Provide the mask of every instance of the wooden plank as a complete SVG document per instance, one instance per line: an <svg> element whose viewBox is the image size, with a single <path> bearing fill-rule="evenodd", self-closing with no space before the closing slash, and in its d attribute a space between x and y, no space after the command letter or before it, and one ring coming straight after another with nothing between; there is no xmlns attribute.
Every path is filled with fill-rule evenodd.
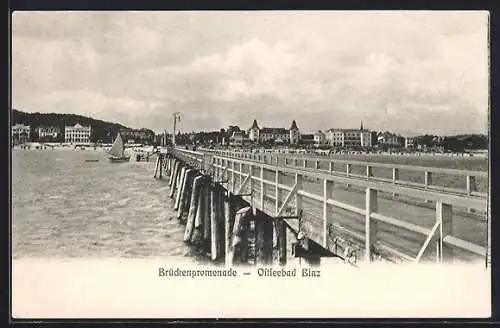
<svg viewBox="0 0 500 328"><path fill-rule="evenodd" d="M284 201L276 216L281 216L288 205L288 204L292 198L293 197L294 197L297 192L299 186L296 182L292 189L287 196Z"/></svg>
<svg viewBox="0 0 500 328"><path fill-rule="evenodd" d="M443 240L445 236L453 234L453 218L452 209L451 205L438 201L436 204L436 221L439 225L440 229L437 242L437 257L440 262L453 262L453 250L448 244L444 244Z"/></svg>
<svg viewBox="0 0 500 328"><path fill-rule="evenodd" d="M466 241L453 236L448 235L444 237L443 242L451 246L453 246L470 252L478 255L485 256L486 256L486 251L485 247Z"/></svg>
<svg viewBox="0 0 500 328"><path fill-rule="evenodd" d="M422 235L429 235L431 231L432 230L424 227L423 227L407 222L389 217L382 215L378 213L372 213L371 218L375 219L378 221L386 223L390 225L404 229L408 231L410 231L418 233Z"/></svg>
<svg viewBox="0 0 500 328"><path fill-rule="evenodd" d="M323 247L327 248L328 244L328 221L331 216L331 212L330 207L327 200L333 198L333 182L326 179L324 179L323 182L323 243Z"/></svg>
<svg viewBox="0 0 500 328"><path fill-rule="evenodd" d="M373 251L374 246L377 241L377 234L378 226L377 221L371 219L371 214L378 211L377 190L366 188L366 202L365 225L365 261L372 261Z"/></svg>
<svg viewBox="0 0 500 328"><path fill-rule="evenodd" d="M433 238L440 224L439 222L436 222L434 226L431 230L426 239L423 245L417 255L414 261L418 263L420 259L423 254L427 248L428 245Z"/></svg>

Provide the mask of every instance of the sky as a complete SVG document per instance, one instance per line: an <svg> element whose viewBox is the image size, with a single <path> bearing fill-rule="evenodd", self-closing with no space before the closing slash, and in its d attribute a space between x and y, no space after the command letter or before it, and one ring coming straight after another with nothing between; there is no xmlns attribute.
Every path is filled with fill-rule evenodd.
<svg viewBox="0 0 500 328"><path fill-rule="evenodd" d="M489 103L488 12L382 12L338 11L168 12L15 12L12 17L12 108L30 112L74 113L123 124L135 128L148 128L158 132L173 130L172 112L181 112L181 121L178 125L181 132L218 130L232 124L248 130L255 118L260 127L290 127L293 118L304 134L331 128L358 128L363 120L364 127L375 131L388 130L406 135L429 133L435 134L488 133Z"/></svg>

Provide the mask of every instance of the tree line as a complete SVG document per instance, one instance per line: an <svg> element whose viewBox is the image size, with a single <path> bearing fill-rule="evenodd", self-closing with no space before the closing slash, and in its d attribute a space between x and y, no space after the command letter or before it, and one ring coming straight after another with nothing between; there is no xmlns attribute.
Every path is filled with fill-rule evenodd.
<svg viewBox="0 0 500 328"><path fill-rule="evenodd" d="M128 131L135 130L120 124L95 119L85 116L73 114L45 113L29 113L14 109L12 109L11 118L12 125L17 124L21 124L30 126L30 131L31 141L41 141L64 142L64 136L65 126L72 126L78 123L85 126L91 126L91 131L90 142L111 143L119 132ZM39 140L38 135L38 127L53 127L58 128L60 133L55 139L49 137L44 140ZM146 143L153 143L155 134L152 130L146 129L142 129L139 131L145 131L146 138L135 138L135 142Z"/></svg>

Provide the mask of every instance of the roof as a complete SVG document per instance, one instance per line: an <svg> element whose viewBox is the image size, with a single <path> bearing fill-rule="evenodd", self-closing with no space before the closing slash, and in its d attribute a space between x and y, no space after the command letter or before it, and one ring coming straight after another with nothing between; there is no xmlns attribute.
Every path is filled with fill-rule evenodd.
<svg viewBox="0 0 500 328"><path fill-rule="evenodd" d="M59 127L51 126L40 126L38 129L42 131L48 131L46 130L51 131L60 131L60 128Z"/></svg>
<svg viewBox="0 0 500 328"><path fill-rule="evenodd" d="M89 129L91 127L89 126L83 126L78 123L77 123L73 126L67 126L64 128L70 128L83 129L81 128L85 129Z"/></svg>
<svg viewBox="0 0 500 328"><path fill-rule="evenodd" d="M284 128L267 128L265 127L260 130L261 133L276 134L288 134L288 130Z"/></svg>
<svg viewBox="0 0 500 328"><path fill-rule="evenodd" d="M255 129L253 128L259 129L258 124L257 126L257 121L254 119L253 123L250 129Z"/></svg>
<svg viewBox="0 0 500 328"><path fill-rule="evenodd" d="M245 135L240 131L234 131L231 137L231 138L238 137L242 137Z"/></svg>
<svg viewBox="0 0 500 328"><path fill-rule="evenodd" d="M361 130L359 129L344 129L336 128L332 128L326 131L327 132L361 132ZM362 130L365 131L367 130Z"/></svg>
<svg viewBox="0 0 500 328"><path fill-rule="evenodd" d="M392 133L386 131L386 132L381 133L378 137L378 138L391 137L398 137L398 136Z"/></svg>
<svg viewBox="0 0 500 328"><path fill-rule="evenodd" d="M290 130L299 130L298 128L295 120L293 120L292 122L292 126L291 124Z"/></svg>

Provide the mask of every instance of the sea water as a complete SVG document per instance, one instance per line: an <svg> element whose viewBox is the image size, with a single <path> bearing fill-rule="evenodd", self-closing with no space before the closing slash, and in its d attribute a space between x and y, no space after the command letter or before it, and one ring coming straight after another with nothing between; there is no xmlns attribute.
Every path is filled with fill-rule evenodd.
<svg viewBox="0 0 500 328"><path fill-rule="evenodd" d="M127 163L111 163L104 152L95 151L27 150L15 150L12 154L12 259L31 257L72 257L177 258L198 260L194 251L182 242L184 227L178 224L168 196L168 185L166 180L158 180L153 178L155 162L135 162L135 156ZM98 159L98 162L85 162Z"/></svg>

